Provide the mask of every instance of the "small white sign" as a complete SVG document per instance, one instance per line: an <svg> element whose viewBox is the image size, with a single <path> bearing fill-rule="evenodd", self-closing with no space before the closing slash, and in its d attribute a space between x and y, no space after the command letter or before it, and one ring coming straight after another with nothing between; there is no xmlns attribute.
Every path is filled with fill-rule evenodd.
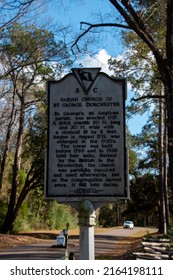
<svg viewBox="0 0 173 280"><path fill-rule="evenodd" d="M114 201L118 198L128 198L127 180L126 147L125 138L125 111L126 79L113 79L104 73L100 72L100 68L84 68L82 69L73 69L73 74L69 74L59 81L49 81L47 93L48 101L48 140L46 169L45 196L48 198L56 198L61 202L79 201L86 199L97 202L101 201L110 202Z"/></svg>

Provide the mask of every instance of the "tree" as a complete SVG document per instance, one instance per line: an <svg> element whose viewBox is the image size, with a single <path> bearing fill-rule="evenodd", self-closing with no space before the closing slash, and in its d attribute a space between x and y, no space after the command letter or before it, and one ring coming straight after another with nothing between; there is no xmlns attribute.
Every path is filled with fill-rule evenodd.
<svg viewBox="0 0 173 280"><path fill-rule="evenodd" d="M118 1L120 0L108 0L119 14L124 23L120 25L119 23L107 24L107 26L111 26L126 28L131 29L146 45L155 59L159 75L164 87L164 96L167 115L166 123L168 130L168 140L169 170L170 184L172 193L173 195L173 24L172 26L173 18L173 0L158 0L154 3L150 0L146 1L138 0L131 1L127 0ZM161 48L158 38L158 30L161 24L165 26L164 40ZM96 24L92 25L87 23L88 28L77 38L75 44L77 44L79 39L89 31L93 28L101 26L106 26L105 24ZM157 29L153 29L153 22L157 22ZM162 15L158 16L158 11L161 11ZM151 98L151 96L147 94L146 98ZM160 98L164 98L161 95Z"/></svg>
<svg viewBox="0 0 173 280"><path fill-rule="evenodd" d="M160 153L159 144L159 136L160 138L159 129L159 113L158 108L155 107L155 108L148 119L146 124L142 127L141 133L134 136L135 140L136 140L135 143L140 152L142 150L142 154L140 159L138 165L139 170L143 170L147 172L149 172L155 175L159 176L159 151Z"/></svg>
<svg viewBox="0 0 173 280"><path fill-rule="evenodd" d="M139 170L142 170L143 173L150 173L158 176L159 180L159 184L158 188L160 195L160 206L159 227L159 231L166 234L170 222L169 211L169 194L166 183L166 179L167 179L165 174L167 170L167 166L166 166L164 161L166 161L165 155L165 151L163 149L163 138L164 134L161 130L161 123L160 118L162 114L160 114L160 106L155 106L155 108L151 114L147 122L143 127L141 133L136 136L136 142L138 149L142 151L142 155L138 165Z"/></svg>
<svg viewBox="0 0 173 280"><path fill-rule="evenodd" d="M42 29L38 29L33 26L22 26L16 22L12 27L4 31L5 33L9 32L8 36L4 36L4 44L1 45L1 60L5 69L10 69L10 71L5 72L4 80L8 82L8 97L11 93L11 99L10 120L7 126L7 132L3 153L3 160L1 164L1 182L3 182L4 169L8 154L9 144L12 139L12 126L15 137L12 147L13 159L10 194L7 213L1 231L4 233L11 232L20 207L29 191L36 187L43 186L44 158L44 146L45 144L44 137L39 138L39 145L34 155L30 150L32 157L28 163L27 171L25 177L24 184L20 187L19 176L24 164L23 160L27 160L23 156L23 148L27 133L29 116L34 116L34 112L38 110L39 105L44 104L45 98L45 85L44 81L49 77L54 78L55 73L52 66L49 62L53 59L60 60L64 59L66 62L67 54L66 47L63 42L56 42L52 33ZM45 135L45 126L42 129ZM38 136L35 132L35 137L38 138ZM29 141L30 145L34 142Z"/></svg>
<svg viewBox="0 0 173 280"><path fill-rule="evenodd" d="M126 209L122 213L126 220L127 219L132 219L136 224L140 224L145 226L149 224L152 225L158 226L159 220L159 206L160 208L159 201L158 179L158 177L148 173L145 174L140 176L138 176L135 181L134 179L131 183L130 187L131 193L131 197L130 201L129 201Z"/></svg>
<svg viewBox="0 0 173 280"><path fill-rule="evenodd" d="M106 204L101 207L100 206L99 215L99 225L101 225L105 227L111 227L117 225L117 226L121 223L122 225L122 216L120 219L120 212L122 213L124 210L126 203L122 202L122 203L118 200L113 204ZM139 175L138 163L139 161L137 150L136 152L135 148L136 142L135 137L133 137L128 129L127 130L127 145L129 156L129 175L132 181L133 180Z"/></svg>
<svg viewBox="0 0 173 280"><path fill-rule="evenodd" d="M118 11L132 29L146 44L152 53L156 61L159 73L164 86L164 95L166 102L167 117L168 135L168 143L169 165L169 171L171 188L173 194L173 27L172 23L173 19L173 3L171 0L163 1L158 1L158 3L163 5L163 10L165 9L166 32L165 41L165 49L161 50L153 31L151 33L149 24L145 20L144 22L145 16L142 17L141 16L142 11L145 15L145 10L138 12L140 11L138 9L142 3L141 1L134 1L134 4L138 4L135 11L135 6L128 1L119 1L109 0ZM155 19L158 20L158 18Z"/></svg>
<svg viewBox="0 0 173 280"><path fill-rule="evenodd" d="M160 174L160 202L162 211L160 211L160 216L162 217L159 228L161 232L167 233L167 227L169 224L168 195L167 182L166 149L166 128L164 124L165 122L165 101L162 97L162 85L155 60L152 55L150 50L142 40L133 32L123 32L123 40L128 49L123 55L122 59L115 58L109 60L110 69L114 70L115 74L123 73L128 79L135 93L136 98L131 102L131 106L128 106L128 116L137 113L135 112L142 113L147 110L150 111L150 118L143 130L141 136L138 140L144 147L147 155L143 160L139 162L139 168L144 167L147 173L147 168L156 174ZM150 19L150 24L155 31L158 43L161 49L164 50L164 44L163 35L165 32L165 28L164 24L160 24L158 29L158 23L151 18ZM157 17L163 16L163 10L156 9ZM150 4L147 0L144 5L150 9ZM153 102L155 104L155 108L153 111ZM150 150L146 149L150 146ZM153 159L155 163L153 166ZM148 98L150 95L152 98Z"/></svg>
<svg viewBox="0 0 173 280"><path fill-rule="evenodd" d="M5 1L0 1L0 10L1 14L0 25L0 32L2 31L3 33L4 28L8 28L21 18L23 17L24 18L30 11L31 13L31 9L36 9L40 7L41 3L41 1L35 0L28 0L22 1L24 0L19 0L13 1L15 0L3 0Z"/></svg>
<svg viewBox="0 0 173 280"><path fill-rule="evenodd" d="M136 141L135 137L131 134L129 130L127 128L127 145L129 157L129 176L132 178L136 177L138 174L138 167L139 157L137 151L135 149Z"/></svg>
<svg viewBox="0 0 173 280"><path fill-rule="evenodd" d="M17 176L15 184L13 183L15 173L13 171L11 194L15 195L15 200L10 199L6 216L4 223L2 227L2 232L7 232L6 227L11 232L12 230L20 208L21 208L22 204L26 198L29 193L33 190L40 188L42 189L44 184L44 155L46 144L46 117L45 110L42 105L42 108L38 110L29 122L28 126L27 131L23 140L22 147L22 153L20 157L20 161L22 162L23 168L21 166L17 172ZM16 151L18 148L16 145ZM19 167L17 165L16 169ZM15 162L15 156L14 159Z"/></svg>

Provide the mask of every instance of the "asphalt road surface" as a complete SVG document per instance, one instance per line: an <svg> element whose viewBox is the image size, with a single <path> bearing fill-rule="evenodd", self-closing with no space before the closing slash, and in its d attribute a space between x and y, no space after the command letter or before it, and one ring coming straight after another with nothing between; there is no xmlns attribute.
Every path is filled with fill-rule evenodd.
<svg viewBox="0 0 173 280"><path fill-rule="evenodd" d="M55 248L56 242L55 240L51 240L40 243L34 244L30 244L27 246L21 246L0 250L0 260L56 260L61 259L65 256L66 248ZM111 230L105 231L103 233L95 234L95 255L98 256L104 254L113 252L114 246L119 240L125 237L142 236L152 232L156 232L156 229L149 228L135 227L133 230L120 228L115 228ZM69 236L68 243L68 252L74 252L75 259L79 259L79 236Z"/></svg>

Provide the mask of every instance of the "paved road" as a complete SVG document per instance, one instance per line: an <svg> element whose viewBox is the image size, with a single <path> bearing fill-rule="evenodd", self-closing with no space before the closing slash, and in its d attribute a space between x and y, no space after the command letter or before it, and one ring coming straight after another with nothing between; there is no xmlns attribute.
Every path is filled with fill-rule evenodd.
<svg viewBox="0 0 173 280"><path fill-rule="evenodd" d="M52 245L56 245L55 240L51 240L36 244L31 244L27 246L18 246L18 247L0 250L0 260L50 260L63 258L65 254L66 249L62 248L52 248ZM96 256L101 255L106 253L110 253L114 250L114 246L116 245L119 240L125 237L140 236L147 234L147 233L157 231L156 229L136 227L132 230L128 229L118 228L111 230L101 233L95 235L95 252ZM68 245L68 251L74 253L75 259L79 259L79 236L69 236Z"/></svg>

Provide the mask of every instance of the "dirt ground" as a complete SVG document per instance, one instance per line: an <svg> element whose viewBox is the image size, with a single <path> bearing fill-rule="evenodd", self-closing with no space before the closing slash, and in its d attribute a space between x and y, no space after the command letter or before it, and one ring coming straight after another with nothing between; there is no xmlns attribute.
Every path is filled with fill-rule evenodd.
<svg viewBox="0 0 173 280"><path fill-rule="evenodd" d="M114 252L110 254L106 254L106 256L96 258L99 259L116 260L134 260L135 258L133 254L135 252L142 252L142 246L141 244L142 238L125 238L123 239L118 241L117 247L116 245L115 248Z"/></svg>
<svg viewBox="0 0 173 280"><path fill-rule="evenodd" d="M16 247L15 246L27 245L33 243L43 242L45 240L54 240L57 235L58 235L60 231L35 231L33 232L23 233L12 235L6 235L0 234L0 249ZM140 251L142 250L141 242L142 238L140 237L135 237L131 238L127 237L129 238L124 238L121 240L119 240L117 246L115 246L115 248L114 252L105 256L99 257L99 259L119 259L125 260L130 259L134 259L133 254L133 252ZM77 235L79 234L78 230L69 230L69 236L72 235ZM97 228L95 233L97 233L109 230L107 229L101 229Z"/></svg>

